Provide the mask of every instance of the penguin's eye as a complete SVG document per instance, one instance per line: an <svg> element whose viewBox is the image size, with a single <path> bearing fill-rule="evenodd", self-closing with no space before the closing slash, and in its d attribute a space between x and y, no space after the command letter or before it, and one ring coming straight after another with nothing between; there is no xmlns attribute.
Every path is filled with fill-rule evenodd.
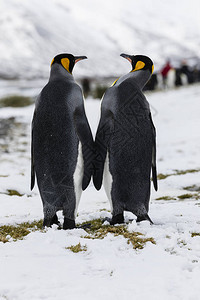
<svg viewBox="0 0 200 300"><path fill-rule="evenodd" d="M70 73L71 73L69 70L70 60L67 58L62 58L61 61L62 66Z"/></svg>

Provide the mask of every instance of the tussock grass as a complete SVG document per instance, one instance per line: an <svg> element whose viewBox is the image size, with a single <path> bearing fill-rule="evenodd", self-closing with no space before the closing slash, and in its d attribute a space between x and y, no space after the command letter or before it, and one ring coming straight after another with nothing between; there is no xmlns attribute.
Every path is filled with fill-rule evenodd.
<svg viewBox="0 0 200 300"><path fill-rule="evenodd" d="M155 199L156 200L163 200L167 201L172 200L176 200L176 198L175 197L167 196L163 196Z"/></svg>
<svg viewBox="0 0 200 300"><path fill-rule="evenodd" d="M103 225L101 219L97 219L90 221L91 225L91 227L84 230L89 234L85 236L82 238L93 239L104 239L107 235L109 233L113 234L115 237L118 236L122 236L126 239L128 244L132 244L134 250L135 249L143 249L146 243L149 242L156 244L155 240L151 237L149 238L145 238L143 234L139 232L129 232L126 225L113 226L111 225ZM80 225L83 225L87 222L84 223Z"/></svg>
<svg viewBox="0 0 200 300"><path fill-rule="evenodd" d="M127 243L132 245L133 249L143 249L147 242L151 242L152 244L156 244L155 240L151 237L147 238L140 232L129 232L126 225L115 226L109 225L103 225L103 221L100 219L97 219L90 221L92 227L84 229L88 234L81 238L94 240L97 239L104 239L108 233L112 234L116 237L119 236L123 236L127 241ZM21 240L30 233L38 230L43 232L43 220L38 220L40 221L26 222L15 225L6 225L0 226L0 242L4 243L9 242L10 238L14 241ZM65 247L75 253L83 251L87 251L87 245L81 245L80 242L76 245L73 245L69 247ZM83 223L79 225L87 224L88 222Z"/></svg>
<svg viewBox="0 0 200 300"><path fill-rule="evenodd" d="M194 195L192 194L185 194L177 196L178 199L182 200L190 198L193 198Z"/></svg>
<svg viewBox="0 0 200 300"><path fill-rule="evenodd" d="M200 232L192 232L191 234L191 238L192 237L200 236Z"/></svg>
<svg viewBox="0 0 200 300"><path fill-rule="evenodd" d="M7 192L8 195L11 196L20 196L20 197L24 195L20 193L16 190L8 189Z"/></svg>
<svg viewBox="0 0 200 300"><path fill-rule="evenodd" d="M168 177L172 175L173 174L166 174L160 173L157 175L157 179L160 180L166 179Z"/></svg>
<svg viewBox="0 0 200 300"><path fill-rule="evenodd" d="M192 186L187 186L182 189L190 191L200 192L200 186L194 185L190 185Z"/></svg>
<svg viewBox="0 0 200 300"><path fill-rule="evenodd" d="M189 169L185 170L173 170L177 173L173 175L184 175L189 173L193 173L200 172L200 169Z"/></svg>
<svg viewBox="0 0 200 300"><path fill-rule="evenodd" d="M0 99L0 107L23 107L28 106L34 103L32 98L18 95L14 95L12 96L5 97Z"/></svg>
<svg viewBox="0 0 200 300"><path fill-rule="evenodd" d="M6 225L0 226L0 242L7 243L5 242L9 242L9 238L11 237L14 241L21 240L27 235L31 232L34 231L38 230L42 230L42 227L43 221L41 220L37 221L34 221L30 223L31 222L25 222L20 224L14 225Z"/></svg>
<svg viewBox="0 0 200 300"><path fill-rule="evenodd" d="M200 193L192 193L194 194L190 193L186 193L188 194L179 195L178 198L180 200L182 200L190 198L197 200L199 200L200 198Z"/></svg>
<svg viewBox="0 0 200 300"><path fill-rule="evenodd" d="M175 200L182 201L186 199L192 199L199 200L200 198L200 193L185 193L187 194L183 194L175 197L169 196L164 196L154 199L157 200L162 200L166 201Z"/></svg>
<svg viewBox="0 0 200 300"><path fill-rule="evenodd" d="M170 176L183 175L190 173L193 173L200 172L200 169L194 169L180 170L176 170L175 168L174 173L166 174L160 173L157 175L157 179L160 180L166 179L166 178Z"/></svg>
<svg viewBox="0 0 200 300"><path fill-rule="evenodd" d="M74 253L83 252L83 251L87 251L87 246L85 245L82 246L80 243L80 242L76 245L74 245L67 247L64 248L70 250Z"/></svg>
<svg viewBox="0 0 200 300"><path fill-rule="evenodd" d="M106 211L107 212L112 212L110 210L103 208L104 209L99 209L99 213L100 212Z"/></svg>

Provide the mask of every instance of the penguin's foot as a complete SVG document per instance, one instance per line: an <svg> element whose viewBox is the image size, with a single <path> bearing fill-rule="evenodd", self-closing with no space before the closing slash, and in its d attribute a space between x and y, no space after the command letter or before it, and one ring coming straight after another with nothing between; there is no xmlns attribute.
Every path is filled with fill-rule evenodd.
<svg viewBox="0 0 200 300"><path fill-rule="evenodd" d="M43 225L43 227L50 227L54 224L58 225L60 228L60 223L56 214L53 216L54 217L50 219L44 218Z"/></svg>
<svg viewBox="0 0 200 300"><path fill-rule="evenodd" d="M52 218L51 225L55 224L58 225L58 229L61 229L61 224L58 219L57 215L55 214L56 215Z"/></svg>
<svg viewBox="0 0 200 300"><path fill-rule="evenodd" d="M137 216L137 220L136 221L137 223L143 221L147 220L148 221L149 221L151 225L154 224L153 222L148 215L149 214L144 214L146 215Z"/></svg>
<svg viewBox="0 0 200 300"><path fill-rule="evenodd" d="M56 214L55 214L51 221L51 225L56 224L56 225L60 225L60 223Z"/></svg>
<svg viewBox="0 0 200 300"><path fill-rule="evenodd" d="M110 221L110 225L120 224L124 223L124 218L123 213L119 214L118 214L112 217L112 219Z"/></svg>
<svg viewBox="0 0 200 300"><path fill-rule="evenodd" d="M46 219L46 217L43 221L43 228L46 227L51 227L51 219Z"/></svg>
<svg viewBox="0 0 200 300"><path fill-rule="evenodd" d="M69 229L73 229L76 228L75 221L71 219L67 218L64 218L63 229L65 230Z"/></svg>

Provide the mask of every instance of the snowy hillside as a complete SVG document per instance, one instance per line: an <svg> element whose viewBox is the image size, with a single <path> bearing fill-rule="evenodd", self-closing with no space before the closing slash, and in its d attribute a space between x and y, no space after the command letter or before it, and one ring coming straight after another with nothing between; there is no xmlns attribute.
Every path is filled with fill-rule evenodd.
<svg viewBox="0 0 200 300"><path fill-rule="evenodd" d="M100 300L104 299L115 300L127 299L142 300L199 300L200 288L199 282L200 274L200 140L200 120L199 116L200 104L200 84L171 91L157 92L147 95L152 111L154 122L157 129L159 192L152 191L150 207L150 215L155 225L144 222L136 224L134 215L126 212L126 221L133 219L127 226L127 233L139 232L143 234L142 238L153 238L156 244L150 241L145 244L143 249L134 250L131 243L127 244L127 238L109 233L102 239L88 237L88 233L82 229L77 229L65 231L57 230L56 226L43 232L39 230L30 233L21 240L13 241L9 235L5 237L7 243L0 242L0 300L38 300L42 299L53 300L67 299ZM6 122L16 122L11 126L12 138L4 140L0 138L0 142L3 146L0 158L0 231L3 226L42 219L42 204L36 187L30 193L30 123L34 107L30 106L25 108L1 108L0 113L1 124L6 128ZM110 206L103 189L97 192L91 183L82 196L78 212L77 223L110 216ZM99 101L90 99L86 101L87 114L94 134L97 126L97 116L99 112ZM68 247L75 246L80 243L84 251L73 254ZM63 222L62 214L58 217ZM15 196L10 194L15 191Z"/></svg>
<svg viewBox="0 0 200 300"><path fill-rule="evenodd" d="M157 71L168 57L175 63L179 63L182 58L195 58L200 57L200 25L199 16L200 4L199 0L184 1L172 0L167 1L157 0L143 0L139 1L133 0L118 1L114 0L87 0L83 1L79 0L70 1L62 0L34 0L30 1L18 0L0 0L0 77L16 78L20 76L21 78L48 77L50 61L57 53L68 52L77 55L87 55L89 59L76 66L75 72L79 76L117 76L129 70L129 64L118 56L122 52L133 54L145 54L150 56L155 63Z"/></svg>

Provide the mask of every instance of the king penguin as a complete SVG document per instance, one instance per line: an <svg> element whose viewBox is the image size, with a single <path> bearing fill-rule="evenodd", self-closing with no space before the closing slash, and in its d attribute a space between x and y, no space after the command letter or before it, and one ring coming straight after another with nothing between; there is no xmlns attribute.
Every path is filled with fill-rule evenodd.
<svg viewBox="0 0 200 300"><path fill-rule="evenodd" d="M63 229L71 229L75 227L75 217L82 190L86 189L90 181L92 174L92 167L94 142L87 118L85 112L82 91L78 84L75 82L72 73L73 67L78 61L88 58L85 56L75 56L65 53L55 56L51 64L50 78L46 86L43 88L36 101L32 123L31 168L31 190L33 189L36 175L38 185L43 205L44 219L43 226L50 226L58 223L57 211L62 210L64 217Z"/></svg>
<svg viewBox="0 0 200 300"><path fill-rule="evenodd" d="M95 165L93 179L94 185L98 191L102 185L102 180L108 199L110 200L112 212L112 218L109 224L124 223L124 211L129 211L137 216L137 222L147 220L153 223L148 215L150 195L150 182L151 168L155 191L157 189L156 156L156 131L152 119L149 104L141 91L150 78L154 68L153 63L149 57L141 55L135 55L121 54L121 56L127 59L132 64L132 71L116 80L110 88L104 94L101 105L101 114L95 140Z"/></svg>

